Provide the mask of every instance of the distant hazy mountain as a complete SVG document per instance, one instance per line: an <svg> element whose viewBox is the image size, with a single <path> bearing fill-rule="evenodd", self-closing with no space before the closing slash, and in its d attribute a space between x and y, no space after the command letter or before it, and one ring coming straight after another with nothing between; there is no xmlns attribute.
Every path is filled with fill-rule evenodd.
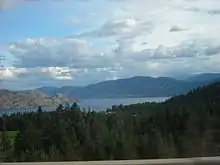
<svg viewBox="0 0 220 165"><path fill-rule="evenodd" d="M82 87L70 86L64 86L62 87L44 87L36 89L37 90L41 91L46 94L50 96L53 96L57 94L62 94L66 96L72 95L70 94L72 93L77 89L78 89Z"/></svg>
<svg viewBox="0 0 220 165"><path fill-rule="evenodd" d="M40 91L26 91L14 92L7 90L0 90L0 108L8 109L9 108L17 109L20 108L32 108L40 106L53 106L58 105L65 102L73 102L76 100L69 98L65 97L61 95L55 95L52 97L47 95Z"/></svg>
<svg viewBox="0 0 220 165"><path fill-rule="evenodd" d="M220 73L204 73L206 74L201 74L192 76L185 80L192 82L197 82L206 83L210 83L216 81L220 81Z"/></svg>
<svg viewBox="0 0 220 165"><path fill-rule="evenodd" d="M61 88L49 87L45 87L37 89L51 96L57 93L60 93L67 96L77 98L108 98L143 97L156 97L173 96L185 93L198 86L212 82L220 78L220 74L202 74L198 75L182 80L178 80L173 78L165 77L154 78L152 77L143 77L139 76L130 78L114 80L100 82L95 84L91 84L83 87L77 87L65 86Z"/></svg>
<svg viewBox="0 0 220 165"><path fill-rule="evenodd" d="M194 83L182 81L180 80L176 80L172 78L164 77L155 78L149 77L133 77L131 78L106 81L105 81L98 83L89 85L82 88L77 89L70 94L69 96L71 96L77 98L113 98L134 97L157 97L172 96L184 93L188 91L196 86Z"/></svg>

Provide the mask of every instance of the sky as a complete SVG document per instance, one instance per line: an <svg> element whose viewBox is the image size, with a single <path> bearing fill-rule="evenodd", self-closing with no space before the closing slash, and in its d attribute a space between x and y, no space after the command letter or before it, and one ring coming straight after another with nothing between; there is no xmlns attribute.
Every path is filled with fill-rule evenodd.
<svg viewBox="0 0 220 165"><path fill-rule="evenodd" d="M180 78L189 75L201 73L213 73L220 72L220 0L0 0L0 54L5 60L1 62L4 67L0 70L1 88L14 89L30 89L45 86L66 86L64 85L80 86L107 80L137 76L149 76L156 77L163 76L176 77Z"/></svg>

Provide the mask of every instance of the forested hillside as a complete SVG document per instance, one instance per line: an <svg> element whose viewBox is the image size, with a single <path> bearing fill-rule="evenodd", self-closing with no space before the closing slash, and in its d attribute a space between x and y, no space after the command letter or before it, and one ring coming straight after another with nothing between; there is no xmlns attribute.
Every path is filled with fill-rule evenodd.
<svg viewBox="0 0 220 165"><path fill-rule="evenodd" d="M39 108L37 113L15 114L2 117L5 124L1 133L1 152L3 161L50 161L73 160L102 160L125 159L139 159L180 157L209 156L220 155L220 83L216 83L209 86L196 89L186 95L178 96L171 99L164 103L147 103L124 106L123 105L109 109L105 112L83 111L75 104L70 107L59 106L55 112L44 112Z"/></svg>

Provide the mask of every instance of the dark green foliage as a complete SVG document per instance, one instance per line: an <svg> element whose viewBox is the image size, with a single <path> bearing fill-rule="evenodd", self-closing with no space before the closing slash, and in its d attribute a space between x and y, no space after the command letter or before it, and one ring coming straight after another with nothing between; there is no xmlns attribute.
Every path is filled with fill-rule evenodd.
<svg viewBox="0 0 220 165"><path fill-rule="evenodd" d="M37 110L38 113L42 113L43 111L41 106L39 106Z"/></svg>
<svg viewBox="0 0 220 165"><path fill-rule="evenodd" d="M70 108L72 110L77 110L75 109L79 108L76 102L74 102Z"/></svg>
<svg viewBox="0 0 220 165"><path fill-rule="evenodd" d="M137 159L166 158L177 157L208 156L220 155L220 83L216 83L206 87L197 89L186 95L178 96L171 99L164 103L147 103L124 106L115 106L105 112L81 111L77 104L62 106L64 105L60 105L55 112L44 112L39 108L37 113L13 114L9 116L3 116L6 126L7 132L12 131L17 131L15 136L6 136L5 132L1 133L1 142L0 149L4 156L4 161L51 161L74 160L92 160Z"/></svg>

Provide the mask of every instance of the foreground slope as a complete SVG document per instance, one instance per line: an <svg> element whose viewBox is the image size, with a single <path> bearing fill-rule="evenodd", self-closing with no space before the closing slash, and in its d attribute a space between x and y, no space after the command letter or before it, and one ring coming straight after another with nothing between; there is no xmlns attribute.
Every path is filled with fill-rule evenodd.
<svg viewBox="0 0 220 165"><path fill-rule="evenodd" d="M174 97L167 101L167 103L174 104L174 103L179 104L190 104L201 103L205 104L218 102L219 104L220 102L220 81L218 81L216 82L206 86L205 85L197 88L188 93L184 95L181 95Z"/></svg>

